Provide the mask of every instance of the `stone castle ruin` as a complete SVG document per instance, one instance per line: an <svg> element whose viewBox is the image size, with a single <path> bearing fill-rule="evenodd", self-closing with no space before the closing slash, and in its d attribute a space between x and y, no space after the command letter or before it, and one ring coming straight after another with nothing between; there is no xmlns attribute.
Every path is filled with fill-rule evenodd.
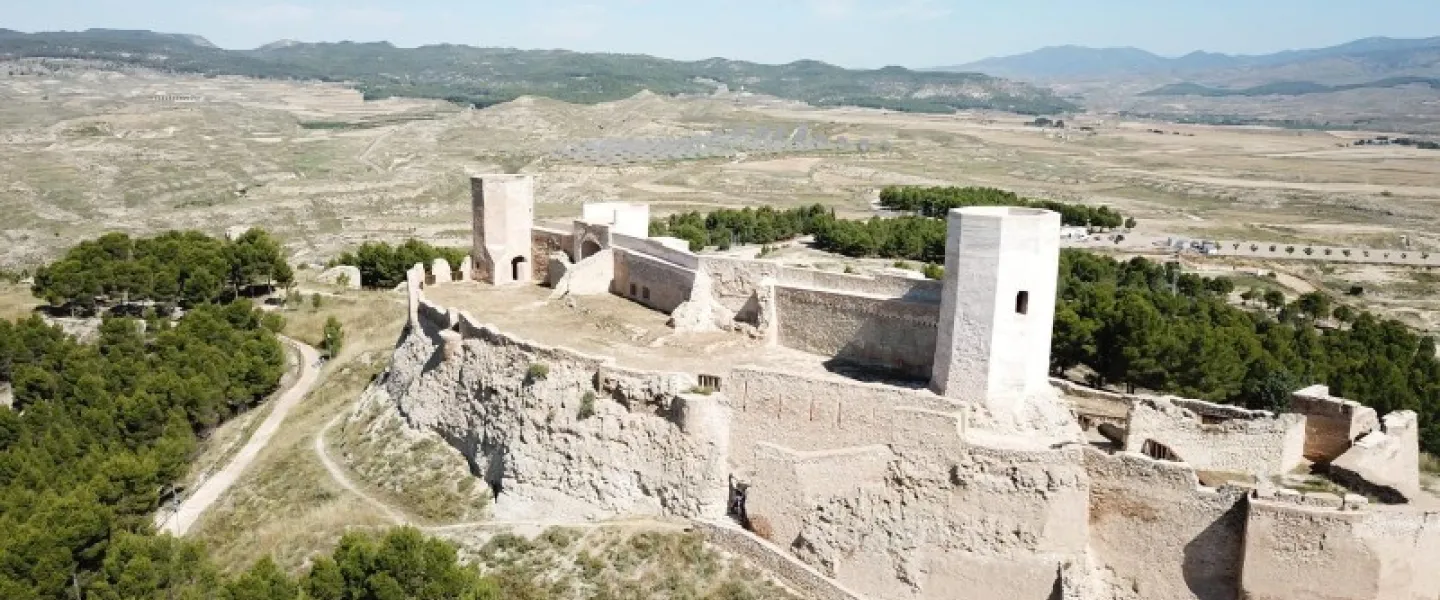
<svg viewBox="0 0 1440 600"><path fill-rule="evenodd" d="M452 275L449 265L415 266L408 275L410 323L380 384L413 426L434 430L463 452L494 492L500 516L661 516L690 519L714 542L746 555L792 587L816 598L953 599L1440 599L1440 512L1426 512L1430 497L1418 484L1418 449L1414 413L1384 415L1315 387L1295 392L1293 413L1275 414L1185 399L1115 394L1048 378L1060 237L1060 217L1048 211L1007 207L959 208L949 214L944 282L890 275L859 276L692 253L681 240L648 237L649 207L620 203L589 204L568 229L534 225L531 176L475 176L473 259ZM1286 477L1318 464L1361 496L1289 489ZM582 309L639 323L587 329L564 320Z"/></svg>

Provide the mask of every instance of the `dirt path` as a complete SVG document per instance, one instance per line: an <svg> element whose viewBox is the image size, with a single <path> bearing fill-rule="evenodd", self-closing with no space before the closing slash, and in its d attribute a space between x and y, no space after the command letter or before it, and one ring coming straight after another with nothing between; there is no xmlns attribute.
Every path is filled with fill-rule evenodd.
<svg viewBox="0 0 1440 600"><path fill-rule="evenodd" d="M319 460L334 481L379 511L393 524L414 526L426 532L436 534L447 534L462 533L468 530L496 528L525 530L529 534L537 534L548 528L559 526L581 529L612 528L652 531L682 531L690 526L684 522L644 517L598 521L588 521L557 519L553 520L490 520L463 522L439 525L422 525L399 509L371 495L350 479L346 471L329 454L326 441L329 431L344 418L348 417L352 411L348 410L335 416L318 432L314 439L313 448Z"/></svg>
<svg viewBox="0 0 1440 600"><path fill-rule="evenodd" d="M227 491L250 465L281 425L292 408L310 392L318 378L318 369L314 366L320 357L317 349L292 339L281 337L299 352L299 375L292 386L275 399L272 411L251 436L244 446L229 463L206 480L185 499L174 513L161 512L156 515L157 527L161 532L167 532L177 536L183 536L205 510Z"/></svg>

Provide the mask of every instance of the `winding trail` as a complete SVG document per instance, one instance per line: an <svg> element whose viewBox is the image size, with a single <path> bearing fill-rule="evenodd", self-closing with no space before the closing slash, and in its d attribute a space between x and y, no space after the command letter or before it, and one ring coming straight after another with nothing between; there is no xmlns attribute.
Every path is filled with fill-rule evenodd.
<svg viewBox="0 0 1440 600"><path fill-rule="evenodd" d="M317 381L319 372L315 365L319 358L319 350L296 340L281 335L282 340L299 352L299 375L291 386L274 401L273 409L231 461L205 481L187 497L173 513L161 512L156 515L157 527L160 531L182 537L199 517L228 490L251 464L277 431L292 408L309 393Z"/></svg>

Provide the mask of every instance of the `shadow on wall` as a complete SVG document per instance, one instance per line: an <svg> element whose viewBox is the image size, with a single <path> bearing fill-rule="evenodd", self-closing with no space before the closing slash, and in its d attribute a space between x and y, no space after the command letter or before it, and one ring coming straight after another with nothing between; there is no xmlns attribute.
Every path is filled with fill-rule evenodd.
<svg viewBox="0 0 1440 600"><path fill-rule="evenodd" d="M1245 501L1236 503L1186 544L1183 550L1182 574L1187 587L1200 600L1234 600L1240 596L1239 583L1243 557L1244 529L1247 509Z"/></svg>
<svg viewBox="0 0 1440 600"><path fill-rule="evenodd" d="M920 382L921 387L928 384L933 364L936 340L936 330L934 324L903 318L915 310L916 304L899 299L883 301L872 307L860 310L848 310L836 324L843 319L845 327L836 329L835 334L847 336L831 359L825 363L827 369L855 379L892 383L909 381Z"/></svg>

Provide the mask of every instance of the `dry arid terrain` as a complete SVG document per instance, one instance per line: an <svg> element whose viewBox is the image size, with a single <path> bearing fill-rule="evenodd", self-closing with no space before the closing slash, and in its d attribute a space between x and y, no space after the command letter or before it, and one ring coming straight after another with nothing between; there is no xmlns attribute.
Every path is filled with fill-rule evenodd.
<svg viewBox="0 0 1440 600"><path fill-rule="evenodd" d="M591 107L532 97L478 111L423 99L364 102L357 92L332 84L180 76L87 68L36 69L13 63L0 66L0 212L0 267L18 271L40 264L76 241L113 229L138 233L191 227L217 234L233 227L264 226L278 233L299 262L321 262L364 240L418 237L437 244L466 245L470 234L466 170L537 173L540 218L563 221L577 214L580 202L607 199L652 203L658 213L706 208L824 203L851 217L869 215L878 188L892 184L992 185L1039 197L1112 205L1140 222L1121 250L1153 253L1156 242L1172 236L1399 249L1404 235L1417 250L1439 249L1440 160L1437 152L1397 146L1350 147L1351 141L1384 132L1334 132L1176 125L1078 116L1063 130L1025 126L1026 118L1002 114L916 115L864 109L819 109L757 96L731 94L700 98L642 95ZM1374 281L1384 301L1421 328L1436 326L1416 310L1428 309L1428 273L1292 262L1287 268L1314 285Z"/></svg>

